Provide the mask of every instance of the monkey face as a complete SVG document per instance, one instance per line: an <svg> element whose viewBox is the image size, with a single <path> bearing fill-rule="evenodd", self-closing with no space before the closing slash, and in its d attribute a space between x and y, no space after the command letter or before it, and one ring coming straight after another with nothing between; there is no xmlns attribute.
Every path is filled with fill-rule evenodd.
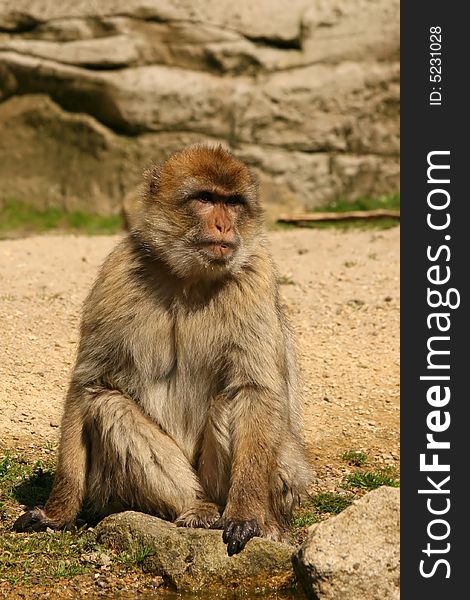
<svg viewBox="0 0 470 600"><path fill-rule="evenodd" d="M259 224L261 213L254 179L247 167L221 146L195 145L175 154L161 167L153 170L150 174L146 205L147 211L146 228L159 254L178 276L191 279L214 278L239 271L248 260L259 237Z"/></svg>
<svg viewBox="0 0 470 600"><path fill-rule="evenodd" d="M209 268L223 270L228 269L236 258L242 244L239 228L245 209L245 201L243 197L229 195L211 190L202 190L197 192L188 200L187 209L194 219L194 227L190 229L187 235L188 244L194 252L201 265Z"/></svg>

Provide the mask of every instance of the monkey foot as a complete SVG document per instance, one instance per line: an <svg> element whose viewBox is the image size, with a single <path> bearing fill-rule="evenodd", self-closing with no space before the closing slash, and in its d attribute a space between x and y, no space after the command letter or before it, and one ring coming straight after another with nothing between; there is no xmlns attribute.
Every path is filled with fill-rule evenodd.
<svg viewBox="0 0 470 600"><path fill-rule="evenodd" d="M182 513L176 520L175 522L178 527L209 528L220 519L220 514L218 506L213 503L200 501L190 508Z"/></svg>
<svg viewBox="0 0 470 600"><path fill-rule="evenodd" d="M59 529L60 527L57 523L49 519L41 508L35 506L35 508L26 512L17 519L13 525L13 530L17 532L25 532L44 531L48 528L55 529Z"/></svg>

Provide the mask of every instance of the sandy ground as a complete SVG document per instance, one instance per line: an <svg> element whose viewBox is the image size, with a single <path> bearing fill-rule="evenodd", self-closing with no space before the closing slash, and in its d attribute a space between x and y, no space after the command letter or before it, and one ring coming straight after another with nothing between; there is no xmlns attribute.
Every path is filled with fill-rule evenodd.
<svg viewBox="0 0 470 600"><path fill-rule="evenodd" d="M372 462L399 466L399 227L385 231L288 230L270 233L272 248L282 279L281 291L297 336L300 368L303 381L305 433L311 459L318 473L317 489L331 488L347 467L340 457L345 450L360 450L367 453ZM77 346L81 305L104 258L116 242L117 237L81 237L56 235L0 242L0 444L3 448L54 447L58 439L61 410Z"/></svg>

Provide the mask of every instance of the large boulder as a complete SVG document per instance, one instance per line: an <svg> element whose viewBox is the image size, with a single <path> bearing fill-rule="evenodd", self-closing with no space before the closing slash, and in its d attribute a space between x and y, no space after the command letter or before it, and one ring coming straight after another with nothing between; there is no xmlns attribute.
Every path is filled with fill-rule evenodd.
<svg viewBox="0 0 470 600"><path fill-rule="evenodd" d="M309 599L317 600L398 600L400 595L400 491L396 488L382 487L367 494L337 516L310 527L305 541L293 556L294 567Z"/></svg>
<svg viewBox="0 0 470 600"><path fill-rule="evenodd" d="M118 146L136 149L109 163L109 179L116 172L115 184L105 186L108 207L116 207L134 184L134 177L122 179L122 171L142 171L142 156L155 151L146 161L168 155L167 138L177 141L171 148L190 139L223 141L244 157L267 180L292 192L301 206L312 207L339 197L350 198L394 192L398 190L399 118L399 35L398 0L275 1L185 0L81 0L54 2L47 0L4 0L0 6L0 109L11 97L45 95L65 114L85 116L102 132L107 131ZM65 186L48 170L50 188L58 191L47 201L66 205L65 194L71 194L86 208L95 210L95 202L83 192L83 183ZM23 199L14 176L1 183L1 195ZM85 171L90 187L102 189L103 168ZM35 111L47 120L51 110L43 102ZM65 151L63 169L70 170ZM23 135L17 119L17 136Z"/></svg>
<svg viewBox="0 0 470 600"><path fill-rule="evenodd" d="M241 553L232 557L228 556L221 532L202 529L178 528L173 524L145 514L129 511L107 517L97 527L97 540L116 550L132 554L140 551L141 556L146 555L141 564L144 570L163 577L166 584L179 591L220 590L236 589L240 591L253 591L257 589L279 590L295 587L295 580L291 560L293 546L258 538L251 539Z"/></svg>

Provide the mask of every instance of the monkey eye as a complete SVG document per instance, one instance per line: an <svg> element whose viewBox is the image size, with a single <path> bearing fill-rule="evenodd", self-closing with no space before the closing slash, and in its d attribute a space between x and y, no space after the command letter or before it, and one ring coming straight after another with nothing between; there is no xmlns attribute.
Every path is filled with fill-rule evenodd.
<svg viewBox="0 0 470 600"><path fill-rule="evenodd" d="M232 205L242 205L246 204L246 201L244 197L240 195L233 195L235 196L230 196L226 198L224 202L227 204Z"/></svg>
<svg viewBox="0 0 470 600"><path fill-rule="evenodd" d="M213 202L213 197L211 193L207 191L203 191L199 193L198 192L197 199L203 202Z"/></svg>

